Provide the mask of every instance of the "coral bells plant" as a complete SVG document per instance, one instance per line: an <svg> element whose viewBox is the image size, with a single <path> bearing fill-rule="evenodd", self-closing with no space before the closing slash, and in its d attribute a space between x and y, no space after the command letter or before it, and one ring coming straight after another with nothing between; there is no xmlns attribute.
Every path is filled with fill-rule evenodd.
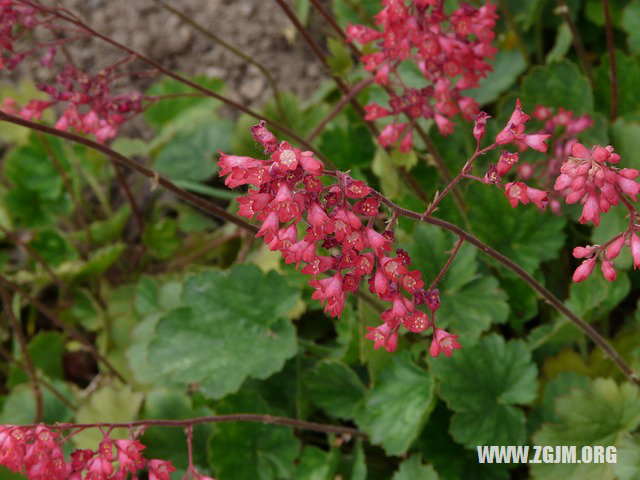
<svg viewBox="0 0 640 480"><path fill-rule="evenodd" d="M639 285L635 270L640 269L640 173L632 148L637 142L640 99L632 89L640 75L638 37L640 1L565 2L534 8L510 1L414 0L228 2L216 11L205 1L194 19L186 2L130 2L126 13L144 25L121 21L121 3L66 0L0 0L0 135L0 420L0 479L13 472L29 480L214 480L313 478L557 478L590 478L592 462L601 478L640 478L637 462L640 431ZM580 429L583 461L550 471L559 459L514 469L483 466L481 445L576 444L574 432L587 423L595 428ZM621 457L602 463L598 447L606 436ZM300 42L283 43L281 20L291 23ZM169 37L147 27L147 19L171 27ZM293 65L281 56L303 44ZM290 78L300 65L307 85ZM561 317L577 328L573 335L561 328ZM232 17L244 24L218 26Z"/></svg>
<svg viewBox="0 0 640 480"><path fill-rule="evenodd" d="M575 258L585 259L573 274L573 281L578 282L585 280L592 272L598 259L601 260L602 273L607 280L613 281L617 278L614 261L625 244L630 249L635 269L640 267L640 240L637 235L640 217L637 208L629 201L637 202L640 191L640 184L635 180L640 173L635 169L615 167L622 160L611 146L596 146L589 150L581 143L574 143L571 148L571 155L561 168L561 173L556 180L554 188L563 194L568 204L580 202L583 206L580 223L592 222L598 227L601 213L607 213L611 207L622 203L628 211L629 225L626 231L617 235L602 245L577 247L572 251Z"/></svg>
<svg viewBox="0 0 640 480"><path fill-rule="evenodd" d="M12 97L5 97L0 104L0 110L17 115L27 120L40 119L45 111L61 111L55 127L64 131L71 130L84 134L91 134L101 143L114 138L120 126L143 109L143 95L136 91L114 95L111 91L113 81L127 75L117 70L131 60L132 56L127 56L94 74L87 73L75 66L65 47L71 43L89 38L89 34L80 30L74 36L55 38L66 30L49 12L39 8L37 3L3 0L0 4L0 69L14 70L25 58L37 56L41 65L51 71L53 78L48 82L38 83L37 88L49 96L48 100L33 99L21 107ZM34 34L36 30L43 30L49 33L51 40L38 42L30 49L18 52L17 45L28 35ZM66 54L65 60L56 63L57 52L62 49Z"/></svg>
<svg viewBox="0 0 640 480"><path fill-rule="evenodd" d="M420 118L434 120L441 134L446 135L453 133L455 125L453 118L460 113L468 120L478 111L478 104L463 91L478 86L478 81L493 69L487 61L494 57L497 49L491 45L495 36L496 6L489 3L477 8L465 3L448 15L444 10L444 0L424 1L383 0L383 9L374 17L380 31L361 25L350 25L347 29L348 39L363 44L374 43L376 50L361 57L366 70L373 73L376 83L390 88L389 108L372 102L365 107L367 121L392 116L392 121L382 131L379 137L380 144L384 146L397 145L402 152L409 152L413 145L412 123ZM398 73L400 63L407 60L415 62L428 84L425 88L418 89L407 86ZM407 114L408 122L399 121L399 114ZM399 88L401 94L391 93Z"/></svg>
<svg viewBox="0 0 640 480"><path fill-rule="evenodd" d="M107 432L96 450L86 449L77 449L71 452L68 461L63 452L63 447L69 437L65 437L44 425L32 427L23 426L1 425L0 430L0 464L8 469L25 475L30 480L95 480L137 478L143 470L146 470L149 480L169 480L171 472L176 471L170 462L158 459L146 460L141 452L146 448L135 436L129 439L112 439ZM191 466L190 477L199 480L211 479L200 474Z"/></svg>
<svg viewBox="0 0 640 480"><path fill-rule="evenodd" d="M262 237L271 250L280 251L287 264L294 264L311 277L308 284L315 289L312 298L321 301L329 315L339 318L344 308L347 293L356 294L367 277L370 292L392 305L380 315L383 323L376 328L370 327L366 337L373 341L376 349L382 347L391 352L397 348L399 327L403 326L409 331L417 333L433 328L434 336L430 352L434 357L443 351L448 357L454 349L460 348L455 336L437 328L434 323L436 307L430 310L431 316L416 307L426 302L427 293L419 271L409 269L411 260L407 252L394 246L393 217L382 232L376 231L374 222L380 215L380 196L361 180L354 180L349 174L325 171L321 162L309 151L302 151L285 142L278 143L276 138L262 122L250 129L254 138L262 145L269 159L263 160L220 153L219 174L226 177L225 184L231 188L246 185L252 186L247 195L238 198L240 216L251 219L256 218L262 224L256 236ZM324 175L334 177L338 183L324 185L319 177Z"/></svg>

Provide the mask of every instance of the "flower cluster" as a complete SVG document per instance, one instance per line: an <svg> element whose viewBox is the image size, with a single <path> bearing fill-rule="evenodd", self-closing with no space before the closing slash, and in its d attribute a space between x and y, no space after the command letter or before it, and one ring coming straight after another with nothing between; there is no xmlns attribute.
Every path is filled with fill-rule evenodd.
<svg viewBox="0 0 640 480"><path fill-rule="evenodd" d="M147 460L143 458L142 452L146 447L135 439L114 440L105 435L97 450L85 449L77 449L70 454L70 461L66 461L62 448L64 440L59 434L42 425L34 427L27 427L8 425L0 425L0 465L13 471L25 474L29 480L107 480L125 480L129 473L136 479L136 472L146 468L149 480L169 480L169 476L175 469L170 462L157 459ZM196 473L196 477L203 480L213 480Z"/></svg>
<svg viewBox="0 0 640 480"><path fill-rule="evenodd" d="M369 327L367 338L373 340L375 348L383 346L389 351L395 351L400 326L417 333L432 327L434 332L431 354L435 356L442 351L447 355L460 346L456 341L457 337L435 327L433 319L440 302L436 292L425 291L420 272L409 268L411 261L407 252L398 248L392 254L394 237L390 223L382 233L374 230L374 220L378 217L381 200L378 194L360 180L355 180L345 173L324 171L322 163L314 157L312 152L299 150L286 142L279 143L262 122L251 129L254 139L260 143L269 157L267 161L247 157L222 154L218 163L221 176L226 176L225 183L230 188L248 184L257 188L248 190L248 195L238 198L240 215L250 219L255 217L262 225L256 237L262 237L271 250L281 252L287 264L302 265L302 272L313 277L308 284L315 289L312 298L325 304L325 312L336 317L342 313L347 293L355 294L366 276L370 292L392 305L381 314L383 323L375 328ZM318 179L322 174L336 177L337 183L326 186ZM417 307L425 302L432 312L431 318Z"/></svg>
<svg viewBox="0 0 640 480"><path fill-rule="evenodd" d="M35 9L24 5L17 4L12 0L0 0L0 70L8 69L12 70L16 68L21 61L27 56L27 53L17 53L14 48L14 41L26 31L31 30L36 26L37 22Z"/></svg>
<svg viewBox="0 0 640 480"><path fill-rule="evenodd" d="M362 25L350 25L347 30L349 40L364 44L375 42L378 48L376 52L363 55L361 59L367 71L374 73L376 82L382 85L399 86L403 94L391 94L388 108L374 103L366 106L367 119L372 120L393 115L393 120L382 132L378 140L384 147L398 143L403 152L412 148L412 128L410 123L398 122L398 115L404 112L412 121L419 118L434 119L439 130L444 135L452 134L455 124L451 119L460 112L468 119L478 110L477 102L462 93L466 89L477 87L479 79L484 77L492 69L487 60L494 57L497 49L490 45L496 35L493 31L497 18L495 5L488 3L478 9L465 3L450 14L444 12L444 0L412 0L408 3L404 0L382 0L383 8L375 17L381 31L375 30ZM409 88L398 75L397 66L408 58L415 62L428 83L423 89Z"/></svg>
<svg viewBox="0 0 640 480"><path fill-rule="evenodd" d="M0 106L0 110L13 115L18 115L27 120L40 119L44 111L58 105L63 105L63 112L57 121L56 128L66 131L71 128L80 133L91 134L101 143L114 137L119 127L132 116L142 111L143 97L138 91L123 95L112 95L110 85L116 77L116 68L124 62L120 61L94 75L89 75L69 63L56 74L53 82L40 84L37 88L49 96L48 100L30 100L25 106L20 106L11 98L5 98ZM52 31L58 30L51 17L34 8L18 4L13 0L0 0L0 70L7 67L13 69L27 56L43 51L39 62L49 69L53 69L55 56L59 45L84 37L84 35L60 39L47 43L39 43L33 48L18 54L14 50L14 42L27 31L39 26Z"/></svg>
<svg viewBox="0 0 640 480"><path fill-rule="evenodd" d="M581 143L574 143L571 148L571 156L561 167L561 173L555 182L554 189L563 192L569 205L580 201L583 205L580 223L591 221L598 226L601 212L605 213L609 211L610 207L618 204L623 194L637 201L637 196L640 191L640 184L633 180L639 175L638 170L628 168L618 169L609 164L618 164L621 157L614 151L612 146L603 147L595 145L590 152Z"/></svg>
<svg viewBox="0 0 640 480"><path fill-rule="evenodd" d="M135 92L123 95L111 95L110 90L110 84L114 78L113 69L106 69L93 76L88 75L71 65L66 65L62 71L57 75L55 84L41 84L37 87L50 96L50 100L32 100L25 106L20 108L12 98L5 99L0 107L1 110L11 114L18 115L27 120L40 119L44 111L59 103L65 105L63 113L57 121L55 127L66 132L71 128L78 132L85 134L91 134L101 143L114 137L119 127L132 116L143 110L143 97L141 93Z"/></svg>
<svg viewBox="0 0 640 480"><path fill-rule="evenodd" d="M589 150L579 143L574 143L571 148L571 155L561 167L561 172L555 183L555 189L562 192L568 204L580 202L583 204L580 222L585 223L591 221L597 226L600 220L600 214L608 212L612 206L623 203L629 212L630 223L626 231L615 236L603 245L576 247L573 252L574 257L585 259L575 272L572 279L576 282L584 281L592 272L598 258L601 258L603 276L610 281L615 280L616 276L614 260L625 245L629 247L633 258L634 268L640 268L640 240L637 233L640 228L638 224L639 214L635 207L630 203L629 198L636 202L640 189L640 184L635 180L640 173L638 170L629 168L620 169L614 166L620 162L620 157L611 146L596 146Z"/></svg>
<svg viewBox="0 0 640 480"><path fill-rule="evenodd" d="M513 209L520 203L524 204L533 203L540 209L545 208L548 203L548 195L546 191L531 187L520 181L513 181L502 185L502 176L507 175L519 160L519 154L504 150L499 158L497 165L491 164L484 178L485 183L497 185L504 188L505 194ZM551 135L547 133L541 133L529 134L525 133L525 125L530 120L530 116L523 112L520 100L518 98L513 112L505 127L497 135L493 144L482 151L486 151L500 145L514 144L520 151L530 148L544 153L548 150L546 142ZM474 136L479 144L485 133L485 125L488 117L487 113L482 112L475 117Z"/></svg>

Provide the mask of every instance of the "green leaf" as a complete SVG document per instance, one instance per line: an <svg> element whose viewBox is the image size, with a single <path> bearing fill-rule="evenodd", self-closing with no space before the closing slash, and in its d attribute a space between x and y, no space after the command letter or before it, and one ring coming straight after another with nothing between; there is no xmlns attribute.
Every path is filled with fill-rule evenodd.
<svg viewBox="0 0 640 480"><path fill-rule="evenodd" d="M65 350L65 341L61 333L52 331L40 331L29 341L28 350L32 358L34 366L50 378L63 378L62 356Z"/></svg>
<svg viewBox="0 0 640 480"><path fill-rule="evenodd" d="M546 424L532 437L537 445L575 445L579 447L585 445L618 445L626 434L635 430L640 424L640 393L635 386L627 383L619 385L612 379L599 378L592 381L588 389L574 388L565 396L556 400L556 414L560 422ZM583 479L611 479L615 477L613 464L542 464L532 466L533 478L556 479L578 478Z"/></svg>
<svg viewBox="0 0 640 480"><path fill-rule="evenodd" d="M332 0L332 8L339 23L344 29L349 24L356 24L367 23L367 20L372 18L374 14L378 13L380 9L380 3L376 0L362 0L355 2L352 0Z"/></svg>
<svg viewBox="0 0 640 480"><path fill-rule="evenodd" d="M440 395L455 413L451 423L450 430L454 440L472 449L477 445L514 445L523 444L526 438L525 415L516 405L527 405L535 399L537 387L537 369L524 342L518 340L506 342L502 337L493 334L482 339L474 346L464 347L450 358L442 357L433 359L430 366L441 381Z"/></svg>
<svg viewBox="0 0 640 480"><path fill-rule="evenodd" d="M622 16L622 27L628 33L627 41L630 51L636 54L640 53L640 0L632 0L624 9Z"/></svg>
<svg viewBox="0 0 640 480"><path fill-rule="evenodd" d="M236 391L247 377L263 379L282 369L285 361L296 353L295 329L285 315L299 298L299 291L285 283L284 278L274 272L265 275L255 266L237 266L226 272L211 271L192 277L184 284L180 308L173 310L158 321L155 335L149 346L149 360L159 374L171 381L184 385L199 383L204 393L214 398L219 398Z"/></svg>
<svg viewBox="0 0 640 480"><path fill-rule="evenodd" d="M560 61L564 58L572 44L572 38L570 29L566 23L562 23L557 30L555 42L553 48L548 53L545 59L546 64Z"/></svg>
<svg viewBox="0 0 640 480"><path fill-rule="evenodd" d="M63 261L77 259L77 252L66 240L66 239L53 229L48 229L38 232L34 239L29 244L46 262L54 266L60 265Z"/></svg>
<svg viewBox="0 0 640 480"><path fill-rule="evenodd" d="M135 299L135 310L141 321L133 328L131 344L126 354L129 361L129 365L137 381L147 384L157 383L162 384L163 378L155 367L149 362L148 353L149 344L155 335L155 328L160 318L174 309L180 306L183 285L183 281L170 281L160 284L158 280L147 277L143 277L137 284Z"/></svg>
<svg viewBox="0 0 640 480"><path fill-rule="evenodd" d="M217 150L226 151L230 146L230 139L233 128L232 122L225 120L213 118L206 122L178 130L174 136L159 150L154 162L155 169L172 180L203 181L213 176L217 170L214 154Z"/></svg>
<svg viewBox="0 0 640 480"><path fill-rule="evenodd" d="M28 139L28 143L10 151L4 162L4 173L7 180L13 184L13 188L6 194L5 201L12 218L18 222L30 227L38 227L53 224L58 215L69 214L71 210L71 204L63 189L62 180L47 151L33 132ZM63 151L61 142L57 139L48 139L51 150L56 156L63 169L68 170L69 166Z"/></svg>
<svg viewBox="0 0 640 480"><path fill-rule="evenodd" d="M468 95L475 99L482 106L494 102L501 94L509 89L514 84L516 80L526 69L526 63L518 49L513 49L509 50L500 50L493 61L490 62L494 70L485 77L479 80L479 87L464 91L464 94Z"/></svg>
<svg viewBox="0 0 640 480"><path fill-rule="evenodd" d="M497 279L490 275L481 275L478 271L477 250L469 244L464 244L460 249L450 268L439 285L442 306L438 312L439 326L450 327L453 332L475 340L494 323L502 323L507 320L509 311L506 294L499 288ZM422 272L424 284L429 284L438 274L449 258L449 252L453 249L455 242L452 236L433 226L420 225L411 236L411 243L403 247L410 253L413 262L412 267Z"/></svg>
<svg viewBox="0 0 640 480"><path fill-rule="evenodd" d="M577 66L566 59L546 66L534 66L523 81L522 88L525 111L532 111L537 104L553 107L562 107L578 114L589 113L593 112L593 95L588 81L582 74Z"/></svg>
<svg viewBox="0 0 640 480"><path fill-rule="evenodd" d="M560 249L564 246L565 237L563 231L565 219L546 212L542 212L532 205L519 205L512 209L503 192L483 186L475 186L469 195L469 219L477 236L504 255L513 260L532 274L542 262L552 260L556 258Z"/></svg>
<svg viewBox="0 0 640 480"><path fill-rule="evenodd" d="M290 428L266 424L237 422L217 425L209 443L209 459L219 478L230 480L272 480L282 478L293 478L293 463L301 446ZM242 412L277 415L281 412L270 409L264 400L254 392L243 392L228 397L219 403L216 410L218 414L228 414Z"/></svg>
<svg viewBox="0 0 640 480"><path fill-rule="evenodd" d="M437 480L438 476L432 466L426 466L421 463L420 455L413 455L412 457L401 463L398 469L395 473L392 480Z"/></svg>
<svg viewBox="0 0 640 480"><path fill-rule="evenodd" d="M143 394L135 391L130 387L115 382L110 384L104 384L92 392L76 412L75 419L76 423L94 423L101 422L124 423L134 421L143 401ZM101 442L102 434L98 429L88 429L80 432L72 437L75 445L79 448L93 448ZM115 429L112 434L112 438L128 438L130 432L126 429Z"/></svg>
<svg viewBox="0 0 640 480"><path fill-rule="evenodd" d="M640 123L636 122L626 121L622 119L617 119L611 126L611 137L612 142L615 146L616 151L621 155L622 161L626 167L633 168L640 168L640 158L637 154L640 148Z"/></svg>
<svg viewBox="0 0 640 480"><path fill-rule="evenodd" d="M297 465L294 478L297 480L334 480L336 465L338 459L337 455L338 451L334 450L328 453L314 446L307 446L304 449Z"/></svg>
<svg viewBox="0 0 640 480"><path fill-rule="evenodd" d="M105 220L98 220L89 224L89 228L93 242L97 245L103 245L111 243L117 240L121 235L130 216L131 210L128 204L125 204ZM85 241L86 237L86 233L83 229L75 232L70 233L69 237L71 241Z"/></svg>
<svg viewBox="0 0 640 480"><path fill-rule="evenodd" d="M327 39L327 44L330 54L327 58L327 62L333 75L340 77L345 75L349 72L353 65L353 63L350 50L342 39L330 38Z"/></svg>
<svg viewBox="0 0 640 480"><path fill-rule="evenodd" d="M28 144L12 150L6 158L4 164L4 174L9 181L18 186L32 192L42 199L47 200L55 200L61 195L63 186L62 180L47 151L34 133L29 138ZM49 144L59 160L63 161L62 147L59 141L51 140ZM68 167L68 163L64 161L63 166Z"/></svg>
<svg viewBox="0 0 640 480"><path fill-rule="evenodd" d="M210 111L214 111L220 105L220 101L209 97L203 96L201 97L182 97L161 99L146 109L143 114L146 121L153 127L159 129L172 122L177 121L179 116L191 108L201 106L208 108ZM146 95L151 96L186 93L193 93L193 89L179 81L172 79L164 79L154 84L147 90ZM216 92L220 92L224 84L223 80L209 78L202 76L198 76L191 79L196 83Z"/></svg>
<svg viewBox="0 0 640 480"><path fill-rule="evenodd" d="M145 246L147 246L152 254L157 258L161 260L166 260L170 258L177 252L180 247L180 241L178 234L176 221L170 218L162 218L160 220L147 225L144 231L142 240Z"/></svg>
<svg viewBox="0 0 640 480"><path fill-rule="evenodd" d="M628 436L624 438L617 450L617 461L614 467L615 474L617 475L618 480L636 480L640 475L640 438L636 435L634 436Z"/></svg>
<svg viewBox="0 0 640 480"><path fill-rule="evenodd" d="M340 362L320 362L316 368L305 376L304 380L312 402L321 407L328 415L344 419L354 419L363 406L365 387L352 369Z"/></svg>
<svg viewBox="0 0 640 480"><path fill-rule="evenodd" d="M598 270L590 275L585 281L577 283L572 282L570 286L570 294L566 304L573 312L582 317L586 321L590 322L602 319L626 297L631 288L630 282L627 274L623 272L619 272L616 281L612 282L607 281Z"/></svg>
<svg viewBox="0 0 640 480"><path fill-rule="evenodd" d="M367 472L366 459L363 448L362 443L362 439L357 439L354 449L354 458L351 473L351 480L367 480Z"/></svg>
<svg viewBox="0 0 640 480"><path fill-rule="evenodd" d="M5 400L0 415L0 423L5 424L33 424L36 412L36 402L33 390L29 384L22 384L13 388ZM71 420L73 413L63 402L47 389L42 388L43 410L43 417L41 421L45 423L66 422ZM52 382L54 387L64 396L71 401L73 401L73 396L68 386L62 381L56 380Z"/></svg>
<svg viewBox="0 0 640 480"><path fill-rule="evenodd" d="M618 49L615 53L615 58L617 73L618 97L618 115L624 116L639 112L640 102L637 95L637 86L640 82L640 65L637 60L625 54ZM610 110L610 97L611 93L610 82L610 65L608 53L603 56L599 66L595 73L594 84L594 90L596 106L601 113L608 115Z"/></svg>
<svg viewBox="0 0 640 480"><path fill-rule="evenodd" d="M296 8L296 13L299 20L303 25L308 26L308 21L310 9L310 0L296 0L295 4Z"/></svg>
<svg viewBox="0 0 640 480"><path fill-rule="evenodd" d="M401 455L405 453L418 435L433 408L434 400L434 382L428 373L413 363L410 358L408 352L404 351L395 355L390 365L383 369L380 375L378 384L368 392L365 407L356 421L359 427L369 435L372 443L381 445L388 455Z"/></svg>
<svg viewBox="0 0 640 480"><path fill-rule="evenodd" d="M390 199L397 199L403 192L399 175L389 156L383 148L377 147L371 165L372 172L379 178L382 193Z"/></svg>
<svg viewBox="0 0 640 480"><path fill-rule="evenodd" d="M360 122L349 122L346 128L342 127L338 127L326 130L322 133L321 138L320 150L341 170L348 170L368 165L373 157L375 149L370 133L366 127Z"/></svg>

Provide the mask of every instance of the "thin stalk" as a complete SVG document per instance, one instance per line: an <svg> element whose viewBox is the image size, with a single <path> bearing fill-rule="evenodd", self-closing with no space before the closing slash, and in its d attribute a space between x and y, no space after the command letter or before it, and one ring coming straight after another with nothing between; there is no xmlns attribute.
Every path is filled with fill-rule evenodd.
<svg viewBox="0 0 640 480"><path fill-rule="evenodd" d="M435 288L448 270L459 251L464 241L463 237L459 237L457 242L447 261L437 276L428 288L429 291Z"/></svg>
<svg viewBox="0 0 640 480"><path fill-rule="evenodd" d="M618 87L617 70L615 56L615 50L612 21L610 11L609 0L603 0L603 5L605 20L605 28L610 67L609 72L611 101L610 102L610 118L613 122L617 116L618 112Z"/></svg>
<svg viewBox="0 0 640 480"><path fill-rule="evenodd" d="M469 171L473 165L473 163L477 157L495 148L496 144L495 143L481 150L477 148L473 155L465 164L457 176L451 180L449 184L445 188L434 200L425 213L426 216L430 216L435 210L442 200Z"/></svg>
<svg viewBox="0 0 640 480"><path fill-rule="evenodd" d="M125 379L115 368L97 349L88 339L73 327L67 324L62 320L51 310L36 298L27 293L19 287L6 279L3 275L0 274L0 287L7 288L20 295L29 303L35 307L40 313L51 321L55 326L63 331L72 338L74 338L84 344L97 360L103 363L108 370L123 383L127 383Z"/></svg>
<svg viewBox="0 0 640 480"><path fill-rule="evenodd" d="M151 180L153 184L161 185L181 198L205 212L223 220L228 221L257 234L258 228L201 197L191 193L179 187L169 180L138 162L127 157L104 145L72 133L63 131L44 125L29 121L13 115L0 111L0 121L6 121L38 131L70 140L101 152L127 168L134 170Z"/></svg>
<svg viewBox="0 0 640 480"><path fill-rule="evenodd" d="M78 407L72 402L53 385L44 378L38 375L38 382L46 389L62 402L66 406L73 411ZM26 363L16 358L7 350L4 347L0 346L0 356L4 357L9 364L14 364L23 370L27 371Z"/></svg>
<svg viewBox="0 0 640 480"><path fill-rule="evenodd" d="M40 264L50 277L55 284L60 288L64 288L64 283L52 269L45 259L34 249L31 246L24 242L16 235L8 230L4 226L0 225L0 231L8 238L16 244L19 248L23 250L36 261L36 263Z"/></svg>
<svg viewBox="0 0 640 480"><path fill-rule="evenodd" d="M412 126L422 140L431 155L436 168L445 182L449 183L452 181L452 177L445 163L435 145L427 133L416 123L412 121ZM348 42L346 33L340 26L329 11L325 7L320 4L319 0L311 0L311 2L316 9L325 19L340 37L347 45L355 56L361 57L362 53L352 42ZM455 201L463 215L466 208L463 196L456 188L453 193ZM409 184L413 184L415 189L415 181L409 180L410 174L404 169L400 169L400 174ZM421 187L416 192L421 199L427 203L429 202L428 197ZM390 95L395 94L389 86L384 86L385 91ZM371 122L367 122L367 125L374 124ZM377 137L379 135L373 134Z"/></svg>
<svg viewBox="0 0 640 480"><path fill-rule="evenodd" d="M526 63L528 66L530 63L530 57L523 39L522 33L520 29L514 19L511 11L506 1L504 0L498 0L498 6L505 20L510 31L514 34L516 42L517 47Z"/></svg>
<svg viewBox="0 0 640 480"><path fill-rule="evenodd" d="M184 268L196 260L219 246L224 244L227 242L240 236L240 232L236 230L230 234L215 238L195 250L184 256L177 258L168 265L168 269L173 270Z"/></svg>
<svg viewBox="0 0 640 480"><path fill-rule="evenodd" d="M586 76L592 86L594 82L593 77L592 69L580 34L569 12L569 8L566 4L565 0L557 0L558 6L556 12L561 15L569 28L571 33L573 42L579 61Z"/></svg>
<svg viewBox="0 0 640 480"><path fill-rule="evenodd" d="M88 244L93 244L93 238L91 232L82 212L80 199L76 192L68 175L47 139L44 135L38 133L38 138L48 155L52 163L58 172L65 188L71 198L74 205L73 213L76 218L76 220L85 233Z"/></svg>
<svg viewBox="0 0 640 480"><path fill-rule="evenodd" d="M118 182L127 200L131 207L132 212L136 222L140 235L142 236L144 229L144 224L143 217L141 212L130 188L127 182L126 176L122 170L121 166L116 162L112 162L115 171L117 176Z"/></svg>
<svg viewBox="0 0 640 480"><path fill-rule="evenodd" d="M259 62L239 49L230 44L210 30L205 27L181 11L168 4L162 0L153 0L163 8L176 16L206 37L238 57L257 68L265 78L273 93L277 109L282 119L286 120L287 116L282 104L281 93L278 88L276 81L266 68Z"/></svg>
<svg viewBox="0 0 640 480"><path fill-rule="evenodd" d="M515 273L555 309L567 318L599 347L603 350L633 385L640 387L640 378L615 349L599 332L564 305L561 301L520 266L510 259L459 227L444 220L402 208L389 200L381 194L376 192L381 201L400 216L413 219L421 222L433 225L453 233L463 240L475 246L481 251Z"/></svg>
<svg viewBox="0 0 640 480"><path fill-rule="evenodd" d="M310 144L290 129L283 125L256 112L240 103L230 99L211 90L165 67L160 63L145 55L105 35L98 32L86 24L66 9L47 7L29 0L15 0L21 3L51 14L84 30L90 34L115 47L126 52L153 67L160 72L200 92L217 99L229 106L254 118L267 122L270 126L293 139L307 149L314 152L316 156L327 163L325 157Z"/></svg>
<svg viewBox="0 0 640 480"><path fill-rule="evenodd" d="M321 133L328 123L337 116L347 103L351 102L360 91L372 84L374 80L372 76L361 81L352 87L350 91L343 96L330 112L314 129L307 137L307 142L312 142L319 133Z"/></svg>
<svg viewBox="0 0 640 480"><path fill-rule="evenodd" d="M401 216L423 222L451 232L477 248L516 274L554 308L565 316L582 331L613 360L616 365L633 384L640 387L640 379L622 357L597 331L569 309L556 297L521 267L513 261L461 228L447 221L403 208L397 205L377 191L373 191L378 198L393 212L394 216ZM129 167L150 178L184 200L207 212L224 219L255 233L259 229L204 199L195 196L175 185L167 179L103 145L85 138L26 120L0 111L0 121L6 121L67 139L82 144L111 156L124 165ZM325 175L337 177L337 172L325 171ZM1 275L0 280L6 283ZM122 424L126 427L130 424Z"/></svg>
<svg viewBox="0 0 640 480"><path fill-rule="evenodd" d="M298 19L296 14L287 3L285 0L275 0L305 40L316 56L321 62L344 95L348 95L351 89L347 84L338 77L332 73L325 54L317 43ZM428 203L428 196L419 183L413 179L406 169L400 167L397 170L405 182L416 194L423 202ZM356 99L352 97L348 101L363 120L370 131L375 137L379 137L379 131L373 122L365 120L366 114L363 108ZM388 154L390 149L385 148Z"/></svg>
<svg viewBox="0 0 640 480"><path fill-rule="evenodd" d="M43 402L42 393L31 354L29 352L26 340L24 336L20 325L14 315L11 303L11 297L4 287L0 285L0 296L2 300L3 308L11 326L17 339L24 362L26 372L33 390L35 399L35 422L38 423L41 421L43 414Z"/></svg>
<svg viewBox="0 0 640 480"><path fill-rule="evenodd" d="M126 423L89 423L85 424L63 423L58 423L46 426L53 430L62 430L96 428L125 428L130 429L138 427L150 427L157 426L185 428L191 426L202 424L238 422L248 422L286 426L297 429L314 431L332 434L346 435L352 437L367 438L366 434L354 428L325 424L265 414L242 413L238 414L216 415L180 420L156 419L143 420ZM28 425L24 427L35 427L38 425Z"/></svg>

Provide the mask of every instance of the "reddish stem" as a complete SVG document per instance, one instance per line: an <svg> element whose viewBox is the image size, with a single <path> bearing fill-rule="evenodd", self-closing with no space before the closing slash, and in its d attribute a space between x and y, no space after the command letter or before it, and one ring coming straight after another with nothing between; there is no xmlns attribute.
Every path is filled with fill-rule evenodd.
<svg viewBox="0 0 640 480"><path fill-rule="evenodd" d="M617 116L618 112L618 87L617 72L615 56L615 49L612 22L609 5L609 0L603 0L603 5L605 20L605 28L610 67L609 72L611 101L610 102L610 118L613 122Z"/></svg>
<svg viewBox="0 0 640 480"><path fill-rule="evenodd" d="M4 286L0 286L0 295L5 314L10 323L18 342L28 377L32 387L35 399L35 422L38 423L41 421L43 414L43 399L39 381L37 376L35 367L20 325L14 315L11 303L11 298Z"/></svg>
<svg viewBox="0 0 640 480"><path fill-rule="evenodd" d="M582 331L609 356L630 381L640 387L640 379L622 357L597 331L569 309L556 297L525 270L513 261L461 228L444 220L409 210L397 205L377 191L372 190L377 197L389 208L398 215L436 226L451 232L477 248L516 274L558 311L564 315ZM224 219L253 232L257 232L258 228L231 214L205 199L196 196L177 186L167 179L103 145L80 136L58 130L13 116L0 111L0 121L3 120L67 139L84 145L109 155L124 165L136 170L149 178L153 178L158 183L186 201L207 212ZM325 175L338 178L339 173L334 171L324 171Z"/></svg>
<svg viewBox="0 0 640 480"><path fill-rule="evenodd" d="M461 237L459 237L457 242L454 248L447 261L437 276L428 288L428 290L434 289L438 284L445 274L450 267L453 261L460 249L465 240Z"/></svg>
<svg viewBox="0 0 640 480"><path fill-rule="evenodd" d="M217 415L178 420L160 419L152 419L123 423L89 423L85 424L73 423L57 423L46 426L53 430L62 430L96 428L125 428L129 429L141 426L148 427L157 426L182 428L201 424L239 422L249 422L287 426L298 429L345 435L354 437L367 438L366 434L354 428L319 423L278 416L263 414L242 413L238 414ZM24 427L35 427L38 425L27 425Z"/></svg>

